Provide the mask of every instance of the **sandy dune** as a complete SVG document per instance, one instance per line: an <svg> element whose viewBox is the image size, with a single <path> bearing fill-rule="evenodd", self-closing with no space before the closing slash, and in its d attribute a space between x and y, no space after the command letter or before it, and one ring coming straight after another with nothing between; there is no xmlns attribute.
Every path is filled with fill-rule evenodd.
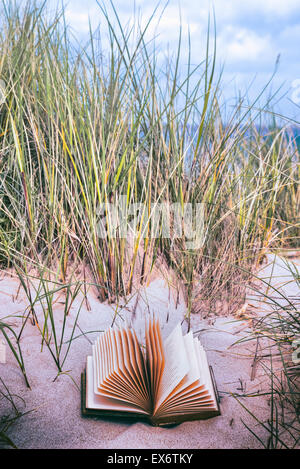
<svg viewBox="0 0 300 469"><path fill-rule="evenodd" d="M131 313L136 305L135 295L124 308L99 303L93 291L88 294L90 308L83 302L73 340L63 368L64 373L57 377L57 368L49 351L45 345L41 348L41 335L37 326L28 321L24 329L21 342L26 371L31 389L26 388L24 378L12 353L7 346L5 363L0 363L0 377L14 396L14 401L20 411L29 412L20 418L10 429L8 435L19 448L184 448L260 448L261 444L244 425L249 426L263 441L267 442L268 432L261 427L243 407L244 405L263 422L267 421L270 412L268 396L255 394L268 389L269 382L262 366L262 360L254 364L253 359L257 350L257 340L234 343L249 336L251 323L247 318L268 312L270 305L261 303L262 298L250 290L248 299L249 307L238 317L225 317L201 319L200 315L194 315L191 322L193 331L197 332L207 352L209 362L213 367L221 402L221 416L205 421L187 422L172 428L155 428L142 423L130 424L123 422L82 418L80 411L80 376L85 364L86 356L91 353L91 343L99 332L111 324L116 315L116 322L130 321L141 335L145 315L154 312L160 319L164 336L168 334L179 321L183 321L186 311L182 301L175 308L175 300L164 280L158 278L140 292L135 314ZM0 283L0 319L20 330L23 313L28 304L16 278L3 274ZM281 258L268 257L269 264L257 275L281 283L291 280L291 275ZM66 341L71 335L74 322L82 298L77 298L70 311L65 332ZM63 305L57 301L55 308L55 322L58 332L62 325ZM299 297L298 285L292 282L285 285L284 290L289 297ZM10 412L10 403L3 398L0 402L0 417ZM41 308L37 305L36 311L42 325ZM62 354L67 350L68 343L64 343ZM182 327L185 332L188 325L184 322ZM239 395L239 403L232 394ZM252 393L257 395L244 397Z"/></svg>

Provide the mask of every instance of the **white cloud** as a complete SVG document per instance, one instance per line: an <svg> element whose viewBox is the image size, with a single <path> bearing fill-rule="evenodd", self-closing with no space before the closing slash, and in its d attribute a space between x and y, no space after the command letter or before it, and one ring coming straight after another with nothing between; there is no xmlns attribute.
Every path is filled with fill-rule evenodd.
<svg viewBox="0 0 300 469"><path fill-rule="evenodd" d="M218 42L222 56L230 63L235 62L240 62L259 61L264 57L274 56L274 52L272 49L271 39L269 35L260 36L254 31L243 28L237 28L229 27L224 29L224 30L218 39Z"/></svg>
<svg viewBox="0 0 300 469"><path fill-rule="evenodd" d="M157 55L163 59L167 51L171 53L177 49L179 28L182 24L182 63L186 62L187 54L187 31L191 33L192 63L196 65L202 61L205 54L208 14L215 10L217 31L217 59L225 63L225 72L234 77L238 87L244 83L250 83L254 76L260 77L263 82L273 73L277 54L281 53L281 60L277 79L287 79L298 78L300 25L300 0L202 0L198 2L194 0L170 0L160 20L158 20L166 2L162 2L148 30L146 40L156 37ZM66 0L66 13L67 21L78 35L87 33L89 29L89 16L94 30L101 23L101 35L105 33L105 20L98 5L96 0ZM134 2L130 0L113 0L117 12L123 26L133 25L134 20ZM135 20L139 17L143 29L159 1L152 2L148 0L135 0L136 14ZM116 24L109 0L98 0L106 6L109 12L109 18ZM47 0L53 4L57 4L61 0Z"/></svg>
<svg viewBox="0 0 300 469"><path fill-rule="evenodd" d="M88 8L87 6L84 8L77 5L73 2L71 0L65 10L65 15L67 23L73 28L75 32L82 33L89 33L89 22L90 20L93 30L98 26L101 19L100 9L99 9L98 5L95 5L96 2Z"/></svg>
<svg viewBox="0 0 300 469"><path fill-rule="evenodd" d="M300 11L300 7L299 0L225 0L216 0L212 1L208 0L204 0L202 5L207 11L209 5L214 6L217 16L221 20L230 18L231 21L247 14L255 14L259 16L267 14L267 15L280 17L289 15ZM192 2L189 0L185 0L186 8L192 8ZM194 8L195 14L196 12L196 8Z"/></svg>
<svg viewBox="0 0 300 469"><path fill-rule="evenodd" d="M247 9L256 9L259 13L264 12L273 14L278 15L286 15L291 14L295 11L299 11L299 0L262 0L264 1L258 0L250 0L245 2ZM240 3L235 0L232 1L237 4Z"/></svg>
<svg viewBox="0 0 300 469"><path fill-rule="evenodd" d="M179 10L178 6L169 6L160 17L156 16L153 20L148 29L148 37L159 35L160 41L172 43L173 41L177 42L179 35L180 27L182 30L182 35L186 36L189 31L191 35L204 31L203 23L198 21L190 21L190 20L187 14L188 12L183 9ZM153 11L154 10L148 7L142 11L143 18L142 25L144 28Z"/></svg>
<svg viewBox="0 0 300 469"><path fill-rule="evenodd" d="M72 26L76 31L84 32L88 32L89 28L89 16L87 12L77 12L67 9L65 13L66 20L68 24Z"/></svg>

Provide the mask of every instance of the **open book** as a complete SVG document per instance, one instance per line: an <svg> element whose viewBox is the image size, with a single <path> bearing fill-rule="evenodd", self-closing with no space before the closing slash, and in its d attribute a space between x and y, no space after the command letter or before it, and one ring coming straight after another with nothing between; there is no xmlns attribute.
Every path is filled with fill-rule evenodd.
<svg viewBox="0 0 300 469"><path fill-rule="evenodd" d="M108 416L123 417L146 420L153 425L161 425L179 423L188 420L195 420L209 418L220 414L217 393L211 368L208 364L206 354L198 339L193 337L192 331L183 336L180 323L163 344L159 322L151 319L145 329L145 347L140 346L134 330L129 328L111 328L100 335L93 345L92 350L92 355L87 357L86 369L82 376L82 415L87 416Z"/></svg>

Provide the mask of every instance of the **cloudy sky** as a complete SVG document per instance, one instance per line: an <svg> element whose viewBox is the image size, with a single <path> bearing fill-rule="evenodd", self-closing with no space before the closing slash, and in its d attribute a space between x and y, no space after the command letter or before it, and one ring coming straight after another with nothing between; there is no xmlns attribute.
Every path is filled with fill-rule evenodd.
<svg viewBox="0 0 300 469"><path fill-rule="evenodd" d="M277 71L270 88L270 93L282 86L278 97L282 97L276 105L276 112L282 112L300 121L300 0L169 0L167 7L165 2L160 2L159 13L166 7L158 25L158 19L153 21L149 34L159 34L157 41L161 47L161 51L176 49L177 45L179 27L181 22L185 36L190 31L192 51L192 60L195 65L203 58L209 12L215 11L217 30L217 53L219 67L224 63L223 86L224 92L229 99L237 95L238 91L245 92L251 83L249 97L255 97L270 78L274 70L277 57L280 53L280 58ZM80 38L87 34L89 27L89 17L93 28L105 23L96 0L66 0L66 18L74 33ZM114 0L115 7L121 20L124 25L133 19L134 3L146 22L158 3L150 0ZM49 4L60 4L60 0L48 0ZM105 4L109 9L109 0Z"/></svg>

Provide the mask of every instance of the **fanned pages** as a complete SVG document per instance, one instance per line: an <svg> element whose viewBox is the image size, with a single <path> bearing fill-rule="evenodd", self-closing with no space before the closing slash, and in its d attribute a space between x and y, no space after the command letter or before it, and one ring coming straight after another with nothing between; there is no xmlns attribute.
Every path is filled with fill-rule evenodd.
<svg viewBox="0 0 300 469"><path fill-rule="evenodd" d="M145 329L145 347L141 347L134 331L128 328L110 328L99 336L92 346L92 356L87 357L86 369L82 376L82 415L91 415L124 417L147 420L154 425L162 425L172 423L177 423L187 420L203 419L219 415L220 411L211 367L209 367L205 351L197 338L193 338L192 331L184 336L179 323L169 337L163 342L160 326L158 320L150 320Z"/></svg>

